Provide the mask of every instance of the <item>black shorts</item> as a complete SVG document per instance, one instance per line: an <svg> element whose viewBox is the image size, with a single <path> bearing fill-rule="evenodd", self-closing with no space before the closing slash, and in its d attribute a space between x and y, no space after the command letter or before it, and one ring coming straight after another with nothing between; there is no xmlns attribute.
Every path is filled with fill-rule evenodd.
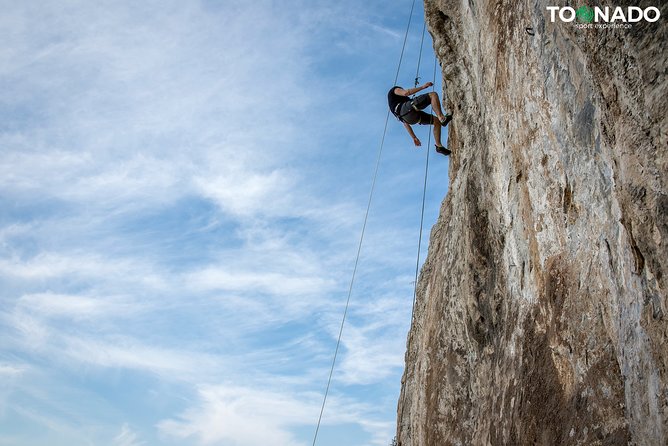
<svg viewBox="0 0 668 446"><path fill-rule="evenodd" d="M400 111L401 119L405 122L412 125L415 124L428 125L432 124L433 116L421 110L430 105L431 101L429 94L423 94L418 96L417 96L410 101L402 104Z"/></svg>

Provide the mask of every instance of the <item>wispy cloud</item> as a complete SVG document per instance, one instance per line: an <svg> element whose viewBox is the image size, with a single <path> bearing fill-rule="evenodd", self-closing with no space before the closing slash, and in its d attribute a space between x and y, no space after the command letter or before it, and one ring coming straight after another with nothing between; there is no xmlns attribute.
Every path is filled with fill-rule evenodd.
<svg viewBox="0 0 668 446"><path fill-rule="evenodd" d="M265 293L281 295L308 295L319 294L331 287L331 283L320 277L299 276L299 274L291 275L271 272L267 273L259 272L238 272L228 269L210 267L191 275L187 281L197 288L207 290L244 291L250 293Z"/></svg>
<svg viewBox="0 0 668 446"><path fill-rule="evenodd" d="M46 317L65 317L69 319L91 319L108 318L121 315L126 315L137 312L141 308L138 304L127 299L114 297L109 298L91 297L79 295L67 295L51 293L26 294L18 300L17 307L24 311L37 314Z"/></svg>
<svg viewBox="0 0 668 446"><path fill-rule="evenodd" d="M340 366L340 379L344 382L350 384L370 384L379 382L395 373L403 367L405 344L405 340L391 335L397 332L405 332L408 328L408 322L405 317L410 311L410 299L387 297L367 302L361 309L357 308L353 311L353 316L346 328L346 334L342 341L346 352Z"/></svg>
<svg viewBox="0 0 668 446"><path fill-rule="evenodd" d="M92 341L70 337L66 337L64 340L63 353L70 359L80 363L86 363L100 367L113 368L127 368L135 370L149 372L176 381L183 379L197 379L203 377L206 372L215 370L219 359L213 356L190 351L179 351L147 346L132 339L117 339L113 342Z"/></svg>
<svg viewBox="0 0 668 446"><path fill-rule="evenodd" d="M228 444L238 446L252 446L270 443L281 446L307 445L311 440L299 439L294 435L296 430L307 428L310 433L315 418L319 412L321 395L314 393L298 393L286 391L278 391L267 388L229 385L216 385L214 386L202 386L198 391L198 398L194 405L175 418L163 420L157 426L164 435L181 439L197 438L200 444ZM370 413L372 406L358 403L354 400L333 395L330 400L328 416L323 419L323 426L358 423L372 435L370 444L385 445L386 438L378 433L387 429L389 423L375 419Z"/></svg>
<svg viewBox="0 0 668 446"><path fill-rule="evenodd" d="M83 279L92 279L99 280L105 278L109 280L117 280L132 277L138 281L151 285L160 285L160 280L152 275L149 271L142 269L140 264L130 259L110 259L99 254L84 251L64 254L48 252L42 252L26 261L18 258L0 260L0 273L6 276L29 280L40 280L64 277L79 277Z"/></svg>
<svg viewBox="0 0 668 446"><path fill-rule="evenodd" d="M121 428L120 432L113 440L113 446L140 446L146 443L139 440L138 435L130 429L129 425L126 422Z"/></svg>
<svg viewBox="0 0 668 446"><path fill-rule="evenodd" d="M19 376L25 372L25 367L11 364L4 364L0 363L0 376L7 378L11 378Z"/></svg>
<svg viewBox="0 0 668 446"><path fill-rule="evenodd" d="M21 378L28 371L28 367L22 364L18 364L7 362L0 362L0 419L5 415L7 407L7 401L10 394L14 388L15 382Z"/></svg>
<svg viewBox="0 0 668 446"><path fill-rule="evenodd" d="M252 389L239 387L208 386L200 389L198 393L200 400L199 405L189 409L178 418L161 421L158 426L164 434L178 438L197 437L202 444L214 444L221 443L239 446L251 446L263 444L273 444L279 446L293 446L307 444L298 440L290 432L290 427L310 421L309 417L314 413L315 406L304 402L302 398L269 390Z"/></svg>

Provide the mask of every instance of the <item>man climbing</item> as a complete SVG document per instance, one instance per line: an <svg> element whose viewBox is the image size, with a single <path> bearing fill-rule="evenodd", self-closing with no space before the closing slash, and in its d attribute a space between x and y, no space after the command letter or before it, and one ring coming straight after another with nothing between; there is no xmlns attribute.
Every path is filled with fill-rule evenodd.
<svg viewBox="0 0 668 446"><path fill-rule="evenodd" d="M412 99L409 96L432 86L433 82L428 82L419 87L404 89L398 86L392 87L388 93L388 103L391 111L403 124L417 147L421 146L421 142L416 136L411 126L415 124L428 125L433 124L433 130L435 143L437 152L446 156L451 154L450 150L442 146L441 139L441 127L445 127L452 118L451 114L443 114L441 107L439 98L437 92L431 92L417 96ZM433 111L437 116L421 111L430 105Z"/></svg>

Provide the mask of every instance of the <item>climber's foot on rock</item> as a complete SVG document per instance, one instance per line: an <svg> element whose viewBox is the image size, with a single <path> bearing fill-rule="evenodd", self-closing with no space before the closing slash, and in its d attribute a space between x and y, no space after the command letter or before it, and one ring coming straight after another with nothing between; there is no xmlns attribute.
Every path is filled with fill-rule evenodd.
<svg viewBox="0 0 668 446"><path fill-rule="evenodd" d="M445 147L437 145L436 146L436 152L437 152L446 156L450 155L451 153L451 151Z"/></svg>
<svg viewBox="0 0 668 446"><path fill-rule="evenodd" d="M451 114L446 113L443 117L439 119L441 126L445 127L451 120L453 115Z"/></svg>

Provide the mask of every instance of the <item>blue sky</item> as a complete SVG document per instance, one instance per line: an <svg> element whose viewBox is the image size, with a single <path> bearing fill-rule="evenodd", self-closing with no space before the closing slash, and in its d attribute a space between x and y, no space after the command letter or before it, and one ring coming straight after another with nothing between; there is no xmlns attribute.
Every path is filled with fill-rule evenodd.
<svg viewBox="0 0 668 446"><path fill-rule="evenodd" d="M311 444L344 305L386 113L386 95L396 69L411 1L141 1L2 1L0 20L0 210L0 445L155 445L296 446ZM425 153L416 149L399 123L391 119L347 323L318 445L387 445L392 438L410 314ZM447 160L432 149L426 214L425 240L447 189ZM400 83L412 86L423 13L416 8ZM433 58L430 39L425 43L424 80L431 78ZM418 132L426 146L426 128Z"/></svg>

